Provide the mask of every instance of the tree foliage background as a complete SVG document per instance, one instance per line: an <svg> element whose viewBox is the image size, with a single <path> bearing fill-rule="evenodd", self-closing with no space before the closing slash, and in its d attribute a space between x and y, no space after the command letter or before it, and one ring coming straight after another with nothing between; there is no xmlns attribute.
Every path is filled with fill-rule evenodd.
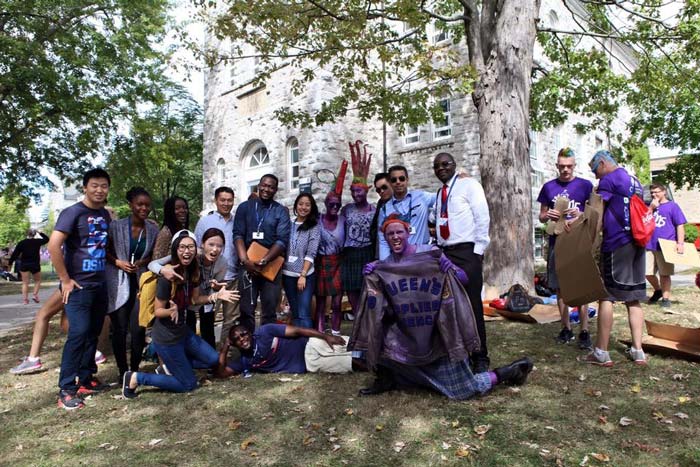
<svg viewBox="0 0 700 467"><path fill-rule="evenodd" d="M93 165L117 129L118 122L142 102L157 102L160 95L164 54L152 45L161 40L168 22L168 0L0 0L0 193L25 197L35 194L39 186L51 184L41 169L46 168L63 178L71 178Z"/></svg>
<svg viewBox="0 0 700 467"><path fill-rule="evenodd" d="M128 134L116 137L112 148L108 156L107 169L112 176L112 185L110 189L110 203L118 209L120 216L128 215L125 194L133 186L141 186L147 189L152 196L154 210L151 216L161 222L163 202L169 197L179 195L188 200L192 220L196 220L196 216L202 208L202 154L203 148L202 125L202 113L200 107L182 87L169 83L162 103L134 117L131 122Z"/></svg>
<svg viewBox="0 0 700 467"><path fill-rule="evenodd" d="M26 232L30 225L26 211L17 209L16 203L7 200L0 196L0 227L0 247L4 247L15 244L26 237Z"/></svg>

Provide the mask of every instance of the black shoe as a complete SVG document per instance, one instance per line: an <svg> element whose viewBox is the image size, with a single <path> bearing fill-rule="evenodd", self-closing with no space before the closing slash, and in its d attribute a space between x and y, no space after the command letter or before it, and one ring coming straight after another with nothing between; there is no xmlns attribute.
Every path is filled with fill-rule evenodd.
<svg viewBox="0 0 700 467"><path fill-rule="evenodd" d="M591 350L593 349L592 342L590 336L589 331L585 330L583 330L579 333L578 340L578 346L580 349Z"/></svg>
<svg viewBox="0 0 700 467"><path fill-rule="evenodd" d="M69 411L83 408L85 405L82 398L78 395L76 391L60 390L58 395L58 399L57 403L58 407Z"/></svg>
<svg viewBox="0 0 700 467"><path fill-rule="evenodd" d="M572 330L571 329L563 328L560 332L556 339L557 343L564 344L566 344L574 340L575 340L575 336Z"/></svg>
<svg viewBox="0 0 700 467"><path fill-rule="evenodd" d="M517 385L521 385L525 383L529 374L533 368L533 362L528 356L511 363L510 365L498 368L494 370L498 378L498 384Z"/></svg>
<svg viewBox="0 0 700 467"><path fill-rule="evenodd" d="M77 392L79 396L83 397L96 394L111 389L110 385L102 383L98 378L92 377L89 381L85 383L81 383Z"/></svg>
<svg viewBox="0 0 700 467"><path fill-rule="evenodd" d="M364 396L375 395L390 391L396 388L396 384L390 370L382 366L378 366L375 380L372 386L365 388L361 388L359 391L359 395Z"/></svg>
<svg viewBox="0 0 700 467"><path fill-rule="evenodd" d="M662 298L663 294L661 290L655 290L652 295L649 299L647 303L649 304L653 304L657 302Z"/></svg>
<svg viewBox="0 0 700 467"><path fill-rule="evenodd" d="M124 375L122 389L122 393L125 398L136 398L138 395L135 389L130 388L130 382L133 372L127 371Z"/></svg>
<svg viewBox="0 0 700 467"><path fill-rule="evenodd" d="M661 308L663 308L667 309L671 308L671 303L670 299L661 299L661 300L659 304Z"/></svg>
<svg viewBox="0 0 700 467"><path fill-rule="evenodd" d="M483 373L489 371L490 361L489 357L476 357L471 360L471 368L473 374Z"/></svg>

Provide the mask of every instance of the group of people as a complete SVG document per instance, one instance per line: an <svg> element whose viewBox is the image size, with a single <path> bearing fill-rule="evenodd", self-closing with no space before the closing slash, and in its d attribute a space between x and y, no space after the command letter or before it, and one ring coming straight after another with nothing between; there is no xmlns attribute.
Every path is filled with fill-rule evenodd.
<svg viewBox="0 0 700 467"><path fill-rule="evenodd" d="M367 396L402 386L426 387L458 400L487 392L496 384L524 384L534 363L527 357L491 371L481 297L483 255L489 244L489 209L483 189L475 179L458 173L453 155L441 152L433 159L433 171L441 186L434 193L409 189L409 170L398 164L375 176L373 184L380 200L374 206L367 201L369 161L350 145L353 159L352 202L342 206L342 176L325 197L323 214L310 193L299 193L291 210L275 201L279 180L273 173L261 177L256 194L238 205L234 216L234 190L224 186L215 189L216 210L201 218L191 232L188 201L176 196L165 201L162 228L149 219L153 203L147 190L135 186L127 194L130 216L116 221L105 208L111 177L102 169L92 169L83 176L85 199L61 212L49 242L49 252L61 284L53 298L42 308L46 320L37 320L31 354L20 364L33 371L51 316L64 307L69 327L61 362L58 405L66 409L82 408L83 397L108 388L96 378L96 346L106 313L110 318L112 346L125 398L137 397L139 386L152 386L179 393L197 388L196 368L208 369L217 377L258 372L291 372L320 371L337 373L369 369L377 375L373 385L360 391ZM628 306L633 339L630 357L638 363L646 362L641 346L642 315L638 302L644 298L644 251L630 242L628 200L641 186L605 151L598 151L589 164L600 182L597 191L605 202L601 271L610 296L600 302L597 343L584 361L610 367L611 363L607 348L612 322L612 301L623 300ZM538 199L542 204L540 220L577 219L592 191L592 184L574 176L575 158L572 150L562 149L557 160L559 177L544 186ZM152 322L144 323L137 294L147 271L156 277ZM667 206L662 187L652 188L657 219L679 225L683 219ZM153 374L140 369L147 327L151 327L151 345L160 363ZM346 293L356 319L351 337L341 336L341 298ZM558 341L573 341L567 306L560 300L563 328ZM276 322L283 289L291 310L292 323ZM554 236L550 242L549 285L557 288L553 242ZM668 269L659 263L661 296L667 300ZM579 345L592 348L583 312ZM224 317L217 350L214 318L219 310ZM560 196L570 199L564 213L554 208ZM331 327L326 333L326 308L330 299ZM238 348L237 357L230 360L230 348ZM311 299L316 296L315 323ZM131 336L127 360L127 335ZM256 322L258 301L261 313Z"/></svg>
<svg viewBox="0 0 700 467"><path fill-rule="evenodd" d="M639 180L620 167L610 151L600 150L591 159L589 167L599 182L595 191L604 203L600 271L608 296L599 301L596 343L592 342L588 327L588 312L579 312L581 328L578 338L579 348L591 351L579 360L608 368L614 365L608 350L613 321L613 302L624 302L627 308L633 345L627 349L628 357L636 364L647 365L647 358L642 348L642 338L644 322L641 302L646 300L648 304L658 303L665 308L670 307L671 276L674 272L673 266L664 259L659 240L674 241L676 251L682 255L684 249L685 225L687 221L678 204L668 199L666 186L658 183L650 184L651 202L647 209L654 219L655 227L652 237L645 246L636 244L632 233L630 200L632 196L643 197L643 188ZM540 222L557 221L563 217L568 226L583 214L584 207L594 191L592 182L575 176L576 158L571 148L562 148L558 154L556 166L558 177L544 184L537 199L541 206L539 217ZM576 339L569 318L569 308L561 297L556 269L555 244L557 235L550 235L547 273L548 286L557 292L562 328L557 338L558 343L567 343ZM652 285L654 292L647 301L645 279ZM569 202L565 210L557 209L557 201L562 198ZM588 304L579 306L580 310L588 310Z"/></svg>
<svg viewBox="0 0 700 467"><path fill-rule="evenodd" d="M38 295L41 285L41 248L48 243L49 239L43 232L30 228L26 233L26 238L18 242L11 254L9 254L9 248L3 249L2 258L2 269L9 274L14 265L20 276L22 283L22 298L25 305L29 303L29 296L30 280L33 280L34 287L33 288L32 300L36 303L41 302Z"/></svg>

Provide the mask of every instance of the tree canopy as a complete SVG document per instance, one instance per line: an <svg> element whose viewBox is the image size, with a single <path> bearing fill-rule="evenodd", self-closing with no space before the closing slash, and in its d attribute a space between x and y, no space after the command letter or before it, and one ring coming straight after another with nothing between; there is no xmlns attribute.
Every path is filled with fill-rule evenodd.
<svg viewBox="0 0 700 467"><path fill-rule="evenodd" d="M109 199L111 204L117 208L126 205L125 193L133 186L142 186L149 191L153 199L154 217L161 221L163 203L169 196L178 195L188 200L191 215L196 216L202 208L202 154L203 148L202 125L202 113L200 107L182 87L170 83L163 102L133 119L128 134L116 137L113 147L109 153L106 168L112 176Z"/></svg>
<svg viewBox="0 0 700 467"><path fill-rule="evenodd" d="M115 132L119 121L139 103L159 100L163 53L152 46L162 38L167 22L168 0L0 0L0 193L25 196L33 194L38 185L51 185L41 170L46 168L63 178L71 178L91 165Z"/></svg>
<svg viewBox="0 0 700 467"><path fill-rule="evenodd" d="M27 229L30 227L29 219L25 210L18 210L14 202L6 200L5 197L0 197L0 219L3 219L0 223L0 247L5 247L12 244L13 245L25 238Z"/></svg>

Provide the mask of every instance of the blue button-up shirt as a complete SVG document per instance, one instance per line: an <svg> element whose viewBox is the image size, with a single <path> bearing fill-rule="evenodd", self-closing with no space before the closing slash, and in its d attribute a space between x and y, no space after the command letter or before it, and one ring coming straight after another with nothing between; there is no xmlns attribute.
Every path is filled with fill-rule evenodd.
<svg viewBox="0 0 700 467"><path fill-rule="evenodd" d="M409 244L413 244L418 245L430 243L430 236L428 222L430 211L434 204L435 200L434 195L424 191L415 190L410 192L400 201L393 197L380 210L378 221L379 260L384 260L390 255L391 251L381 231L381 227L385 219L392 214L397 213L403 220L408 221L415 232L409 236Z"/></svg>
<svg viewBox="0 0 700 467"><path fill-rule="evenodd" d="M254 199L240 204L235 214L233 230L233 240L243 239L247 250L253 240L253 232L263 232L265 238L254 240L268 249L274 244L278 244L286 250L289 241L291 226L288 209L275 201L265 203L258 199Z"/></svg>
<svg viewBox="0 0 700 467"><path fill-rule="evenodd" d="M204 233L211 228L216 228L221 230L224 234L225 243L222 255L226 260L228 266L225 278L226 281L237 278L238 268L238 258L233 239L233 229L234 219L231 215L227 221L218 211L214 212L201 218L198 222L195 229L195 233L197 244L201 247Z"/></svg>

